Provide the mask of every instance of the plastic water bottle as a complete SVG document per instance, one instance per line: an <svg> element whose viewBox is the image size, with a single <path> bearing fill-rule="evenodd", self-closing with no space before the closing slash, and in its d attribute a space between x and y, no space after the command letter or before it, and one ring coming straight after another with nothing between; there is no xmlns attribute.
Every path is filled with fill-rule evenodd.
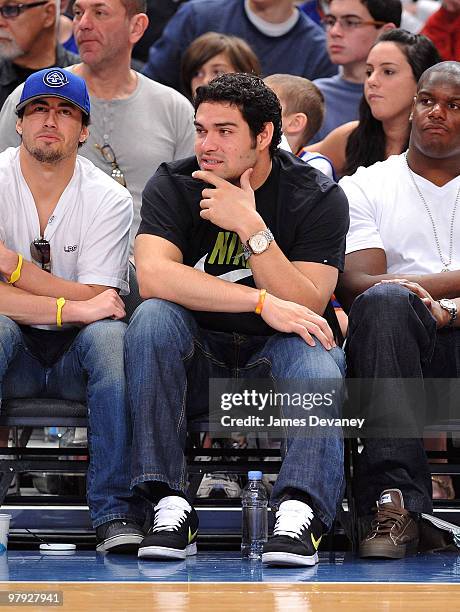
<svg viewBox="0 0 460 612"><path fill-rule="evenodd" d="M267 509L268 505L268 495L262 480L262 472L258 471L248 471L248 482L242 493L242 537L241 550L242 558L253 560L261 559L263 546L267 540L268 534Z"/></svg>

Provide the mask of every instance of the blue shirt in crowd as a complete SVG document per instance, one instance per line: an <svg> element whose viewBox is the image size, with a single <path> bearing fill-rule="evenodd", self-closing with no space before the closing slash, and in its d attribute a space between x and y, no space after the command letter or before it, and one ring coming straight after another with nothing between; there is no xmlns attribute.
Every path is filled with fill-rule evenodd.
<svg viewBox="0 0 460 612"><path fill-rule="evenodd" d="M249 43L261 62L263 76L275 73L287 73L313 79L331 76L337 72L337 68L330 62L327 52L324 30L301 11L294 27L284 35L277 37L268 36L259 31L248 18L244 8L244 0L191 0L181 5L176 13L168 23L161 38L150 48L148 61L143 70L144 74L157 81L180 90L180 68L181 56L191 42L200 35L209 31L215 31L241 37Z"/></svg>
<svg viewBox="0 0 460 612"><path fill-rule="evenodd" d="M311 142L318 142L323 139L333 130L340 125L358 119L360 102L363 94L363 84L350 82L343 79L339 74L329 78L323 78L315 80L314 84L320 89L324 96L325 100L325 118L322 126Z"/></svg>

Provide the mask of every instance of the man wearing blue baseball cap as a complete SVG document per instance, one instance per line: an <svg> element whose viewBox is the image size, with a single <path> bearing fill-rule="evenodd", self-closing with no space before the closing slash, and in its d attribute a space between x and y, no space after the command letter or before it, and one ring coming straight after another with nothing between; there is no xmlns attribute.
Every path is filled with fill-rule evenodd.
<svg viewBox="0 0 460 612"><path fill-rule="evenodd" d="M66 100L79 108L83 116L89 119L90 111L90 102L88 92L84 80L70 72L55 68L41 70L36 72L27 79L24 85L18 105L16 107L16 111L18 112L35 99L46 97L54 97Z"/></svg>
<svg viewBox="0 0 460 612"><path fill-rule="evenodd" d="M38 71L27 79L18 105L16 129L22 140L19 148L7 148L0 156L0 381L3 397L57 397L88 402L90 460L87 493L91 516L98 538L98 551L135 552L143 535L140 525L144 520L142 503L134 499L129 490L130 428L126 413L123 352L125 308L117 291L128 292L129 232L133 214L132 198L127 190L77 153L80 145L87 139L90 107L86 84L80 77L58 68Z"/></svg>
<svg viewBox="0 0 460 612"><path fill-rule="evenodd" d="M193 123L193 109L189 101L180 93L155 82L131 68L132 46L141 39L147 26L146 0L104 0L104 10L101 14L101 0L75 0L72 7L74 33L82 62L68 69L85 80L91 99L92 129L87 141L80 150L81 155L91 160L94 164L128 189L133 197L134 215L131 231L131 256L133 252L134 239L140 222L140 212L143 188L160 163L181 159L192 154L195 131ZM9 97L1 109L0 118L0 151L18 144L13 120L22 89L21 85ZM101 19L102 13L111 17Z"/></svg>

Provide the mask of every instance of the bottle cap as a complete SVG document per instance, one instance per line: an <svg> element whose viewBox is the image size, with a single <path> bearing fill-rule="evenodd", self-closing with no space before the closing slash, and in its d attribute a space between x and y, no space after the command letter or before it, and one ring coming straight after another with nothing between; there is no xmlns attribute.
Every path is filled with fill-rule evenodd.
<svg viewBox="0 0 460 612"><path fill-rule="evenodd" d="M262 473L261 471L257 471L253 470L255 471L249 471L248 474L248 479L251 480L262 480Z"/></svg>

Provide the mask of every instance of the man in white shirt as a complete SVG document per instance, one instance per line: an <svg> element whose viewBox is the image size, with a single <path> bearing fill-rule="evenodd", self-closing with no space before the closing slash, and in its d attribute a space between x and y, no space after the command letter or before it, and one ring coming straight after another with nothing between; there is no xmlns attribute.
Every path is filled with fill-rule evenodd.
<svg viewBox="0 0 460 612"><path fill-rule="evenodd" d="M88 136L90 105L85 81L67 71L53 67L37 72L27 79L18 106L16 128L23 141L17 149L10 148L0 154L0 295L0 377L3 397L54 397L88 402L90 463L88 473L88 500L93 526L97 528L98 550L135 550L142 537L142 505L134 502L129 490L130 427L126 412L123 352L125 308L117 290L126 292L130 226L132 221L132 199L128 191L76 153Z"/></svg>
<svg viewBox="0 0 460 612"><path fill-rule="evenodd" d="M412 130L408 152L359 170L353 176L343 178L340 183L349 200L351 222L347 242L346 264L339 291L342 305L351 306L347 346L348 372L354 379L387 379L386 393L381 401L374 388L367 388L365 405L370 407L369 417L380 420L388 435L364 440L364 449L359 458L355 478L358 513L363 517L370 514L376 499L378 508L372 524L360 547L361 557L401 558L417 549L419 537L419 513L432 513L430 472L420 436L403 438L395 429L394 419L400 419L414 432L423 429L423 408L425 397L390 395L392 389L403 388L401 381L409 379L422 382L428 378L458 378L460 358L460 322L457 313L460 303L460 214L460 63L443 62L427 70L420 79L413 109ZM393 422L387 418L392 411Z"/></svg>
<svg viewBox="0 0 460 612"><path fill-rule="evenodd" d="M105 0L101 18L101 3L97 0L76 0L72 8L74 15L74 32L82 62L69 68L86 81L91 101L91 131L79 154L89 159L99 168L127 187L133 197L134 215L131 231L131 248L140 222L141 195L146 182L161 163L184 158L193 153L194 132L193 123L193 110L189 101L176 91L152 80L133 70L130 65L133 46L142 36L148 23L145 0ZM14 127L14 113L21 91L18 87L6 101L0 116L0 152L9 146L17 146L18 142Z"/></svg>

